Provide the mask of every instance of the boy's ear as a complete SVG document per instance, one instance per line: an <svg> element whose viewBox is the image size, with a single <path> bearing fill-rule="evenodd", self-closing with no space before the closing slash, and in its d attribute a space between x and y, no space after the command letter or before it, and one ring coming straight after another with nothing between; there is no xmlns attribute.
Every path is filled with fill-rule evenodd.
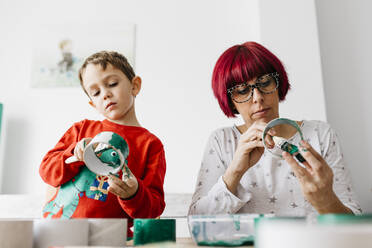
<svg viewBox="0 0 372 248"><path fill-rule="evenodd" d="M142 80L139 76L135 76L132 80L132 94L133 96L137 96L139 93L141 89Z"/></svg>

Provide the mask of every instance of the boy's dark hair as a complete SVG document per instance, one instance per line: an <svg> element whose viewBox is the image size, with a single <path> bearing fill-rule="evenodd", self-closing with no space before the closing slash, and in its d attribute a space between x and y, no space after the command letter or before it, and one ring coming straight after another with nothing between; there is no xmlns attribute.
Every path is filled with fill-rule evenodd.
<svg viewBox="0 0 372 248"><path fill-rule="evenodd" d="M79 71L79 77L80 83L85 93L89 96L83 84L82 75L84 71L88 64L101 65L104 70L105 70L108 64L110 64L114 67L122 71L131 82L134 77L135 77L135 74L133 69L126 58L126 57L119 53L114 51L100 51L90 56L86 59L84 63L81 67Z"/></svg>

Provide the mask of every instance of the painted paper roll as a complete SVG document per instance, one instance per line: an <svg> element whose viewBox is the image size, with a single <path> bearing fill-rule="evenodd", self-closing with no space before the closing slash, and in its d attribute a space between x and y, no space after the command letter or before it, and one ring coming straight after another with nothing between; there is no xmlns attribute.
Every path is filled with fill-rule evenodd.
<svg viewBox="0 0 372 248"><path fill-rule="evenodd" d="M86 219L38 219L34 221L34 231L33 229L34 237L34 248L47 248L53 246L88 246L88 238L89 224Z"/></svg>
<svg viewBox="0 0 372 248"><path fill-rule="evenodd" d="M113 132L104 131L96 135L84 149L84 161L87 168L93 172L98 175L108 176L110 173L115 174L119 172L125 164L125 160L129 154L129 148L127 142L119 135ZM66 159L66 164L72 163L77 161L77 157L73 156Z"/></svg>
<svg viewBox="0 0 372 248"><path fill-rule="evenodd" d="M126 245L127 233L127 219L117 219L99 218L95 219L91 218L88 219L89 225L89 238L88 242L89 246L112 246L123 247Z"/></svg>
<svg viewBox="0 0 372 248"><path fill-rule="evenodd" d="M6 219L2 219L0 222L0 248L13 248L17 247L28 248L32 248L33 242L33 220L26 220Z"/></svg>
<svg viewBox="0 0 372 248"><path fill-rule="evenodd" d="M285 125L285 130L292 130L296 132L295 135L293 135L291 139L296 137L297 133L299 135L298 139L298 143L300 140L304 140L304 137L300 127L297 123L296 121L290 119L284 118L278 118L271 120L265 127L262 136L263 143L265 150L269 151L271 154L278 158L283 158L281 154L282 154L283 150L279 147L276 144L273 148L269 148L268 144L266 144L266 139L265 139L267 135L272 128L274 129L279 127ZM276 137L277 138L282 139L281 134L277 132ZM292 144L288 143L292 146L296 147L296 150L298 145L299 144ZM288 152L292 155L293 153L292 154L289 150L285 150Z"/></svg>
<svg viewBox="0 0 372 248"><path fill-rule="evenodd" d="M111 246L123 247L126 245L127 231L127 219L114 218L89 218L85 219L40 219L34 220L34 224L33 235L34 237L33 248L46 248L54 246ZM30 248L32 247L32 230L31 233L31 244ZM15 247L24 247L22 246L12 246ZM31 222L31 229L32 227L32 220Z"/></svg>
<svg viewBox="0 0 372 248"><path fill-rule="evenodd" d="M164 242L168 241L175 242L176 240L176 224L175 219L135 219L134 222L134 245L140 245L150 243L160 242Z"/></svg>

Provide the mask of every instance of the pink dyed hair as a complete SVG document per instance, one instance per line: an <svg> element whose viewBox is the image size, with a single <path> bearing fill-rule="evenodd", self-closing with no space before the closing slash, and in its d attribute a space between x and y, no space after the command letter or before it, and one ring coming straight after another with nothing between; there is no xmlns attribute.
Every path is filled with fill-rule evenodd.
<svg viewBox="0 0 372 248"><path fill-rule="evenodd" d="M214 94L217 99L221 109L227 117L235 117L238 113L235 109L229 94L227 93L227 89L237 84L250 81L255 78L268 73L277 72L279 75L279 83L278 92L280 101L284 100L290 87L288 80L287 74L283 65L279 59L270 51L261 45L255 42L247 42L240 45L236 45L226 50L218 59L214 68L212 78L212 87Z"/></svg>

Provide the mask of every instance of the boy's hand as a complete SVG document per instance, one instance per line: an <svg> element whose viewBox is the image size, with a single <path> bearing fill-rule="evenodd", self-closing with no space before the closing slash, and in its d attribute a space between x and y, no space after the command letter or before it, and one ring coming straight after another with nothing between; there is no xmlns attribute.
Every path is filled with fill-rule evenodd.
<svg viewBox="0 0 372 248"><path fill-rule="evenodd" d="M108 191L118 196L123 199L129 198L135 195L138 189L138 182L136 178L132 173L126 164L125 163L123 171L122 180L116 176L114 175L110 175L108 181L109 184Z"/></svg>
<svg viewBox="0 0 372 248"><path fill-rule="evenodd" d="M87 145L89 144L92 139L93 138L83 138L83 139L79 141L76 145L74 149L74 155L77 159L79 161L83 161L84 150Z"/></svg>

